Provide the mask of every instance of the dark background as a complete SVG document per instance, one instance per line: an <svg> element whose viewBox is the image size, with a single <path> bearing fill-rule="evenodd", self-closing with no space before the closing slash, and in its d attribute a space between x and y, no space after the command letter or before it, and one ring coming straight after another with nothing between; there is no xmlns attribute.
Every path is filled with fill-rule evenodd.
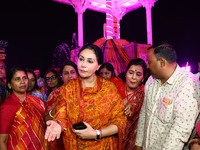
<svg viewBox="0 0 200 150"><path fill-rule="evenodd" d="M70 47L71 45L72 32L77 32L77 15L72 6L44 0L13 0L15 1L0 2L0 40L5 40L9 42L6 52L6 64L8 68L16 64L31 68L40 68L43 74L52 63L52 56L55 48L62 43L67 43ZM200 18L199 5L195 4L195 2L176 0L158 0L152 9L153 44L157 45L163 42L167 42L173 45L177 51L178 57L178 62L180 66L184 66L188 61L192 68L193 73L197 72L197 63L200 58L199 36L200 34ZM145 8L140 8L125 15L121 21L121 38L131 42L146 43L146 17ZM84 43L92 43L103 36L103 25L106 21L105 14L88 10L87 9L83 16L84 26Z"/></svg>

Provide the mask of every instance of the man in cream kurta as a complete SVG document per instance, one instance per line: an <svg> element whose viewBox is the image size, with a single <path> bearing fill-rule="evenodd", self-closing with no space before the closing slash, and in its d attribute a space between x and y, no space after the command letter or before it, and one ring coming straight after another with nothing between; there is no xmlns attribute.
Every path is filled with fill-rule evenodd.
<svg viewBox="0 0 200 150"><path fill-rule="evenodd" d="M145 97L143 105L140 114L138 127L136 141L135 145L136 145L135 149L150 150L182 150L184 144L188 139L194 126L195 121L197 116L199 112L200 92L200 85L198 79L191 73L184 70L180 68L176 62L176 57L173 58L173 55L177 55L171 46L167 44L163 44L155 48L148 49L148 66L151 72L152 76L150 76L145 86ZM170 54L170 58L168 55L165 54Z"/></svg>

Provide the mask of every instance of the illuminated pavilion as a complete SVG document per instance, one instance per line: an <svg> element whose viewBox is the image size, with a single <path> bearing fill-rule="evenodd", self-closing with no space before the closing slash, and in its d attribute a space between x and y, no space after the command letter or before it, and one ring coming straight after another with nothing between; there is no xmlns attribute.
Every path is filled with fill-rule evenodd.
<svg viewBox="0 0 200 150"><path fill-rule="evenodd" d="M81 47L83 46L83 14L85 11L87 9L99 12L106 13L106 24L104 27L104 37L93 43L102 48L104 55L104 62L110 62L114 67L116 71L116 74L125 71L125 67L129 61L133 58L143 58L146 62L146 51L148 46L153 44L152 33L152 22L151 9L154 5L157 0L53 0L53 1L65 4L72 6L77 14L78 18L78 46ZM147 41L147 45L143 44L131 43L131 44L125 40L120 39L120 20L122 20L123 16L130 12L142 7L146 8L146 19ZM72 55L77 55L77 51L72 51ZM76 62L76 58L71 58L72 61Z"/></svg>

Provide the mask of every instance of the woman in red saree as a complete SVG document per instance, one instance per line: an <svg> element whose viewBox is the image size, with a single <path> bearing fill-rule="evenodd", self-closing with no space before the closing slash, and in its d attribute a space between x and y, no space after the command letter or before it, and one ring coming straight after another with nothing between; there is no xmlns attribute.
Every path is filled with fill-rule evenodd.
<svg viewBox="0 0 200 150"><path fill-rule="evenodd" d="M95 73L103 62L103 55L101 49L95 45L85 45L80 51L78 57L78 71L80 76L75 80L73 80L61 87L60 95L57 97L56 113L54 117L54 121L48 121L47 124L48 126L45 134L45 138L52 142L55 138L59 138L62 130L63 134L63 140L65 149L82 150L110 150L121 149L123 136L126 123L126 118L124 114L124 108L121 97L117 89L114 84L99 77ZM72 125L81 121L82 121L86 127L86 129L79 130L73 129Z"/></svg>
<svg viewBox="0 0 200 150"><path fill-rule="evenodd" d="M134 59L130 61L127 67L126 72L126 83L122 82L122 80L118 78L114 77L109 80L114 83L117 87L122 97L125 108L125 113L127 117L127 122L125 132L125 136L123 141L122 148L124 150L131 150L134 148L136 136L137 127L140 110L142 106L144 98L144 86L142 83L146 74L146 64L143 59L137 58L139 59Z"/></svg>
<svg viewBox="0 0 200 150"><path fill-rule="evenodd" d="M40 99L35 96L27 95L26 91L28 87L28 80L27 75L23 69L17 68L11 68L7 74L7 80L8 88L12 90L12 94L4 101L0 107L0 149L5 150L21 149L26 150L39 150L37 149L43 150L47 149L47 145L44 138L45 123L44 121L45 109L44 102Z"/></svg>

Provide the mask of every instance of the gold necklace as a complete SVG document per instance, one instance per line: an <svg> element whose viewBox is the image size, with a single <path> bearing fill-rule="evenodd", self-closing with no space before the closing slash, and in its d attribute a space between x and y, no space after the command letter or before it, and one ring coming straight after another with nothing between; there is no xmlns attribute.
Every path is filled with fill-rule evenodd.
<svg viewBox="0 0 200 150"><path fill-rule="evenodd" d="M26 97L23 101L19 100L20 103L22 107L24 107L23 103L26 99Z"/></svg>
<svg viewBox="0 0 200 150"><path fill-rule="evenodd" d="M23 102L19 101L22 107L24 107Z"/></svg>

